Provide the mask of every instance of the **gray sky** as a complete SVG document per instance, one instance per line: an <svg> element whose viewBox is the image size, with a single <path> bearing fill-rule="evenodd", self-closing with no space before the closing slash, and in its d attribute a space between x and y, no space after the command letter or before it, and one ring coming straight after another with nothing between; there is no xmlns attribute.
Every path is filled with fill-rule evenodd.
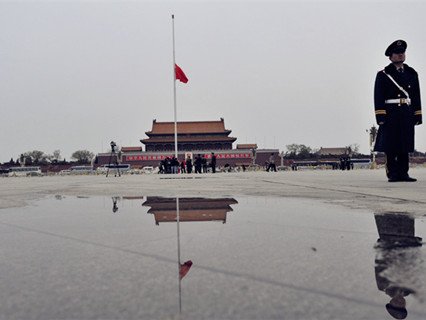
<svg viewBox="0 0 426 320"><path fill-rule="evenodd" d="M178 120L218 120L221 116L239 144L255 142L261 147L285 149L287 144L300 143L316 148L343 146L358 142L363 152L368 153L368 136L365 130L375 124L373 101L373 86L376 73L389 63L383 52L391 42L400 38L408 41L407 62L419 72L423 98L426 93L426 45L424 33L426 29L426 1L332 1L275 1L271 2L221 1L151 1L0 1L0 161L7 161L26 151L37 149L49 153L58 148L68 160L74 150L85 149L95 152L106 151L112 139L122 146L138 146L155 117L158 121L173 121L172 34L171 14L175 13L176 60L189 78L189 84L177 83ZM426 151L425 126L419 126L416 132L416 149Z"/></svg>

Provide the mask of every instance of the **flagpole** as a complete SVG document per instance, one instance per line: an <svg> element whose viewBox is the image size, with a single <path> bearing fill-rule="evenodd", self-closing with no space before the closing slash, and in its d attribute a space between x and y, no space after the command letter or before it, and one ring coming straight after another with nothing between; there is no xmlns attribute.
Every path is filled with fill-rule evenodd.
<svg viewBox="0 0 426 320"><path fill-rule="evenodd" d="M174 97L174 133L175 151L175 155L176 159L178 158L178 154L177 133L177 113L176 92L176 72L175 47L175 42L174 21L174 14L172 14L172 29L173 49L173 77Z"/></svg>
<svg viewBox="0 0 426 320"><path fill-rule="evenodd" d="M180 230L179 225L180 221L179 202L179 197L176 197L176 212L177 232L177 243L178 263L178 277L179 305L179 310L181 314L182 309L181 290L182 292L181 285L181 279L180 275L181 261L180 242Z"/></svg>

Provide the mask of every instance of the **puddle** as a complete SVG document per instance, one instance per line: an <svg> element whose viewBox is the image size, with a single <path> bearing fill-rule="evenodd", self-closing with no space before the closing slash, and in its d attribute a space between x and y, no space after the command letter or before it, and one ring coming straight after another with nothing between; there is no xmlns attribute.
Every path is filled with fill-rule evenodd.
<svg viewBox="0 0 426 320"><path fill-rule="evenodd" d="M1 273L0 318L11 319L105 318L144 319L182 318L189 319L354 319L426 319L426 246L419 237L426 237L426 219L413 217L405 213L376 213L360 210L352 210L311 200L258 197L221 198L103 197L71 197L58 195L38 202L33 206L0 210L0 267Z"/></svg>

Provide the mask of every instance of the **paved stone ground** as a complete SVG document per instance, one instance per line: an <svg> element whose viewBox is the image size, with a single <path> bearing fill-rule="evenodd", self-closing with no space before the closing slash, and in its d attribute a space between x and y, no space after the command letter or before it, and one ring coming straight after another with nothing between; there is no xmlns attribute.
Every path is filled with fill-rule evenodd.
<svg viewBox="0 0 426 320"><path fill-rule="evenodd" d="M268 172L194 175L129 175L118 178L101 176L61 176L0 179L0 319L325 319L392 319L385 307L390 299L376 281L385 278L396 287L413 289L413 293L406 297L409 319L425 319L426 283L426 246L409 248L394 253L376 248L378 234L374 214L378 212L410 212L416 220L415 236L426 238L426 168L411 169L411 175L419 179L416 183L388 183L383 170ZM239 200L228 215L226 223L182 223L178 234L174 223L157 225L139 199L119 202L119 213L111 211L111 196L232 197ZM191 272L179 283L178 262L193 260ZM379 273L375 265L378 260L386 262L387 269Z"/></svg>
<svg viewBox="0 0 426 320"><path fill-rule="evenodd" d="M353 208L369 209L375 212L390 211L398 211L409 212L419 215L426 215L426 168L412 168L410 174L418 179L417 183L407 183L403 182L391 183L386 181L384 169L373 170L333 171L327 170L268 173L264 172L225 173L197 175L159 175L155 174L135 175L126 175L121 177L89 176L59 176L20 178L0 178L0 208L25 206L32 201L42 198L48 195L65 195L146 196L237 196L248 195L282 197L317 199L327 203L332 203Z"/></svg>

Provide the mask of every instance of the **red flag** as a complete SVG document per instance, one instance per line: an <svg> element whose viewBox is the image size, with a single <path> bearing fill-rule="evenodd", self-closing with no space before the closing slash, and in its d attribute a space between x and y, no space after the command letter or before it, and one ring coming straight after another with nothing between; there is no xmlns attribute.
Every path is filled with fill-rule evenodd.
<svg viewBox="0 0 426 320"><path fill-rule="evenodd" d="M182 81L180 82L187 83L188 81L188 79L182 69L176 64L175 65L175 73L176 79Z"/></svg>
<svg viewBox="0 0 426 320"><path fill-rule="evenodd" d="M187 261L183 264L180 265L179 272L180 279L182 280L184 276L188 273L190 268L191 268L192 264L193 264L191 260Z"/></svg>

